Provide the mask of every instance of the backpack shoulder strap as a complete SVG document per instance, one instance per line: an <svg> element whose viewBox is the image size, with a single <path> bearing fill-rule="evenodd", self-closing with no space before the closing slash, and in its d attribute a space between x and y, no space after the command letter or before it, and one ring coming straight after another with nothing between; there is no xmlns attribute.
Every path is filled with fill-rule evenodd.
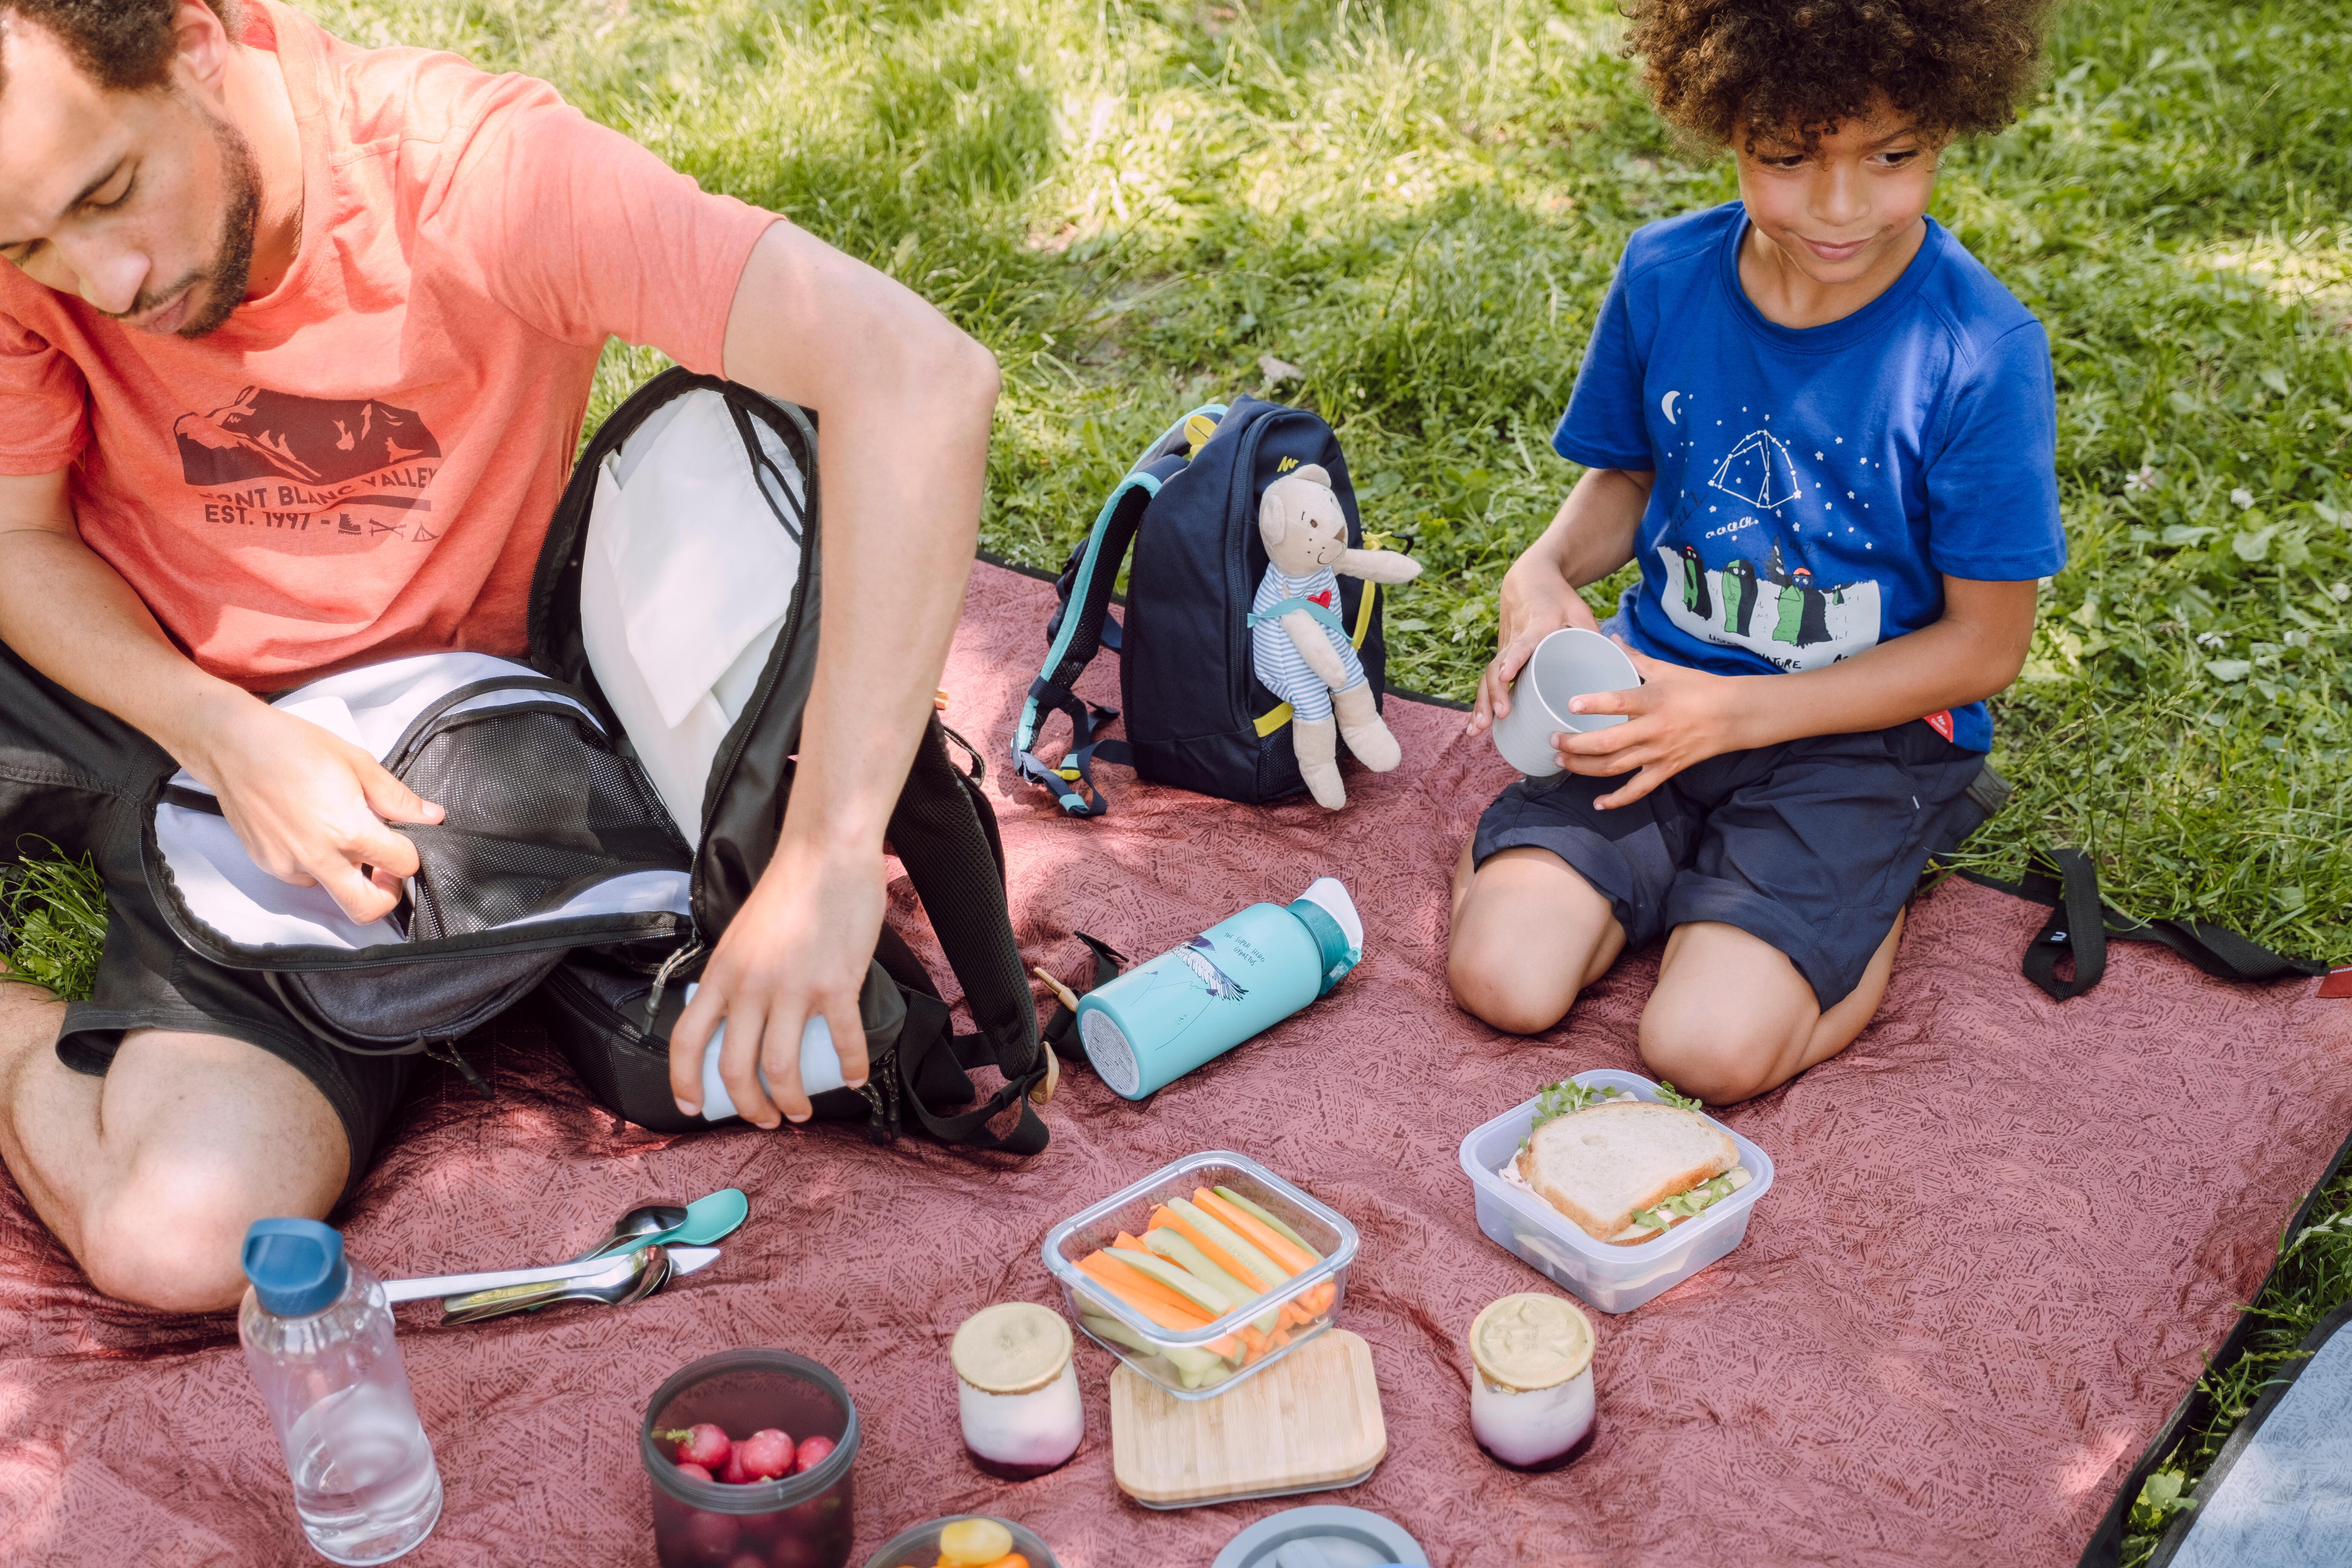
<svg viewBox="0 0 2352 1568"><path fill-rule="evenodd" d="M923 985L909 988L908 1020L897 1055L897 1091L920 1124L939 1139L1026 1154L1044 1149L1049 1134L1026 1098L1045 1073L1034 1004L1011 926L993 816L983 794L954 765L946 750L944 731L935 718L927 727L888 825L887 836L959 981L980 1036L977 1040L951 1035L947 1006ZM935 1113L918 1089L928 1058L944 1049L958 1067L996 1065L1005 1080L999 1091L977 1107L951 1116ZM1022 1107L1018 1124L1002 1138L986 1132L985 1122L1016 1102Z"/></svg>
<svg viewBox="0 0 2352 1568"><path fill-rule="evenodd" d="M1015 776L1050 790L1067 816L1103 816L1108 804L1091 776L1091 763L1097 754L1107 761L1125 761L1124 743L1101 740L1097 732L1118 717L1116 710L1087 703L1073 692L1076 681L1103 646L1121 649L1116 624L1106 620L1112 590L1146 510L1164 481L1187 465L1205 421L1210 428L1226 414L1226 405L1210 403L1190 412L1147 448L1107 498L1084 543L1074 553L1056 584L1061 603L1048 629L1050 645L1039 674L1028 688L1010 747ZM1073 729L1072 751L1058 766L1048 765L1033 752L1045 721L1055 710L1067 715Z"/></svg>

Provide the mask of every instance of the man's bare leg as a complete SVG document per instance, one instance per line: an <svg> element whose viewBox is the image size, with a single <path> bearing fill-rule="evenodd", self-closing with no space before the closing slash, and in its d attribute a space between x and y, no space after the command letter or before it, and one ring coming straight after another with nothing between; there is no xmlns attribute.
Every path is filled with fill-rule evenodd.
<svg viewBox="0 0 2352 1568"><path fill-rule="evenodd" d="M1448 959L1448 981L1458 1005L1496 1028L1521 1034L1539 1033L1559 1023L1581 989L1601 977L1623 949L1626 935L1609 900L1558 856L1546 849L1518 847L1499 851L1473 870L1471 845L1465 845L1454 871Z"/></svg>
<svg viewBox="0 0 2352 1568"><path fill-rule="evenodd" d="M1811 986L1786 955L1749 932L1719 922L1693 922L1675 928L1667 937L1657 983L1641 1020L1639 1038L1643 1061L1663 1079L1711 1104L1730 1104L1765 1092L1846 1048L1875 1015L1886 990L1904 918L1899 912L1853 992L1823 1012Z"/></svg>
<svg viewBox="0 0 2352 1568"><path fill-rule="evenodd" d="M178 1312L235 1306L244 1288L237 1252L249 1222L268 1215L324 1216L341 1194L350 1159L346 1135L330 1102L298 1069L254 1045L221 1037L146 1030L129 1034L104 1078L77 1073L60 1063L54 1049L65 1007L37 986L0 982L0 1158L40 1216L105 1295Z"/></svg>

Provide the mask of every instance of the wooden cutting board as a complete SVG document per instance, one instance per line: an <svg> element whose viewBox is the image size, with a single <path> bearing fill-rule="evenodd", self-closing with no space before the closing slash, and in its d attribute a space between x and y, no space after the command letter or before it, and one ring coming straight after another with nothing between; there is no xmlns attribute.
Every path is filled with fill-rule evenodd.
<svg viewBox="0 0 2352 1568"><path fill-rule="evenodd" d="M1362 1338L1335 1327L1221 1395L1179 1401L1122 1362L1109 1382L1114 1473L1119 1489L1147 1506L1175 1509L1248 1497L1333 1489L1364 1480L1386 1454L1385 1429L1370 1351Z"/></svg>

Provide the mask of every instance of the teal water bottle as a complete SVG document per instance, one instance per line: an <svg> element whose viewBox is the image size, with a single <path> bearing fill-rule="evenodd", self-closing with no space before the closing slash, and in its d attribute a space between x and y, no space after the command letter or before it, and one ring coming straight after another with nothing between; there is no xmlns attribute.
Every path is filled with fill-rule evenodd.
<svg viewBox="0 0 2352 1568"><path fill-rule="evenodd" d="M1328 877L1318 879L1292 904L1255 903L1179 946L1102 985L1080 999L1076 1023L1082 1045L1102 1081L1127 1099L1139 1100L1298 1011L1334 987L1361 958L1364 928L1342 884Z"/></svg>

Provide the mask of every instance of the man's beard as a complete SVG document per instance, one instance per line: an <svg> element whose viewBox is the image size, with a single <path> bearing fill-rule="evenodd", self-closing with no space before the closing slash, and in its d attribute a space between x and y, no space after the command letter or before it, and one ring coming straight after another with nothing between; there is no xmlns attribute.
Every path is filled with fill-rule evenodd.
<svg viewBox="0 0 2352 1568"><path fill-rule="evenodd" d="M194 288L205 290L175 334L184 339L198 339L219 329L243 300L248 281L257 226L260 177L258 163L248 141L232 121L221 117L214 121L215 140L221 158L226 191L221 226L209 264L186 275L168 289L141 295L126 316L141 315Z"/></svg>

